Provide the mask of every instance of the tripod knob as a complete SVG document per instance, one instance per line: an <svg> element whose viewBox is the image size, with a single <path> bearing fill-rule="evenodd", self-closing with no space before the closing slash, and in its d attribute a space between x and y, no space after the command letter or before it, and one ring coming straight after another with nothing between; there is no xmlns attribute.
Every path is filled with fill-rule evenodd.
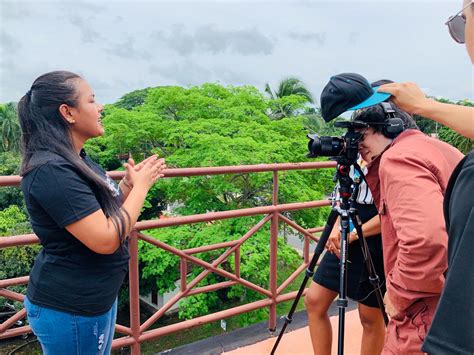
<svg viewBox="0 0 474 355"><path fill-rule="evenodd" d="M342 307L346 308L348 305L348 300L345 298L339 298L337 301L337 305L338 307Z"/></svg>
<svg viewBox="0 0 474 355"><path fill-rule="evenodd" d="M350 171L350 166L348 165L344 165L342 164L338 166L338 171L343 175L348 175Z"/></svg>

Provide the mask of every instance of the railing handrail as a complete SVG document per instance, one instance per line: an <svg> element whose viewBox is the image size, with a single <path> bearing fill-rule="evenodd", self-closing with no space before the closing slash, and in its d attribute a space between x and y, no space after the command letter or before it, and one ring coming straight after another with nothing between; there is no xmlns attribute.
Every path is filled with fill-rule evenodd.
<svg viewBox="0 0 474 355"><path fill-rule="evenodd" d="M253 216L278 212L304 209L321 207L329 205L329 201L324 200L313 201L294 203L275 205L277 206L265 206L217 212L212 212L187 216L170 217L165 219L158 219L136 222L134 229L140 231L158 228L203 222L247 216ZM0 237L0 248L32 244L36 244L40 241L35 234L20 235Z"/></svg>
<svg viewBox="0 0 474 355"><path fill-rule="evenodd" d="M232 166L205 167L183 168L170 168L164 170L164 178L175 177L214 175L245 173L266 172L295 170L303 170L335 167L336 163L331 161L325 162L309 162L287 163L263 164ZM18 186L22 178L18 175L0 175L0 186ZM119 179L123 177L126 171L110 171L106 173L114 179Z"/></svg>

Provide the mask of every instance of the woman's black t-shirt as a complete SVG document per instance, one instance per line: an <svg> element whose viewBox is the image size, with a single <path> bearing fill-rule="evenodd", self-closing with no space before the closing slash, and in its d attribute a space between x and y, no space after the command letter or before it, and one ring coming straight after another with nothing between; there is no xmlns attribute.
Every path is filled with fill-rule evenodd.
<svg viewBox="0 0 474 355"><path fill-rule="evenodd" d="M62 157L50 152L42 151L34 154L29 163L35 166L22 177L21 185L33 230L38 237L43 247L36 259L30 275L27 291L27 296L32 303L43 306L80 315L97 315L107 312L113 304L128 269L128 242L124 242L115 253L108 255L98 254L88 248L65 229L65 227L95 212L101 208L95 188L72 164ZM114 196L122 202L123 197L117 184L107 176L102 168L87 157L84 151L81 151L81 159L107 182Z"/></svg>

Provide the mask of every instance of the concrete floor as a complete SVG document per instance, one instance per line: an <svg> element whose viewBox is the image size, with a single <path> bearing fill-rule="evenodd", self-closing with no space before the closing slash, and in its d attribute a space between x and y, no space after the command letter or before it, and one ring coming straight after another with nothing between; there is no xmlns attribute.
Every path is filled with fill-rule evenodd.
<svg viewBox="0 0 474 355"><path fill-rule="evenodd" d="M287 333L283 336L275 354L276 355L311 355L313 354L310 336L308 327L304 327ZM345 321L344 354L349 355L355 355L360 354L360 341L362 334L362 327L360 323L357 309L345 313ZM242 347L232 351L222 353L222 355L269 355L272 348L276 340L276 336L248 346ZM338 315L330 317L333 330L333 339L332 354L337 354Z"/></svg>

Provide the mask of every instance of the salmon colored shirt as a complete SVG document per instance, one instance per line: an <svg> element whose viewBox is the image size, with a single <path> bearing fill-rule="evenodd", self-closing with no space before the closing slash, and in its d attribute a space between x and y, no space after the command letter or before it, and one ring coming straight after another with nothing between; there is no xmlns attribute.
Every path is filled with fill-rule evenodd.
<svg viewBox="0 0 474 355"><path fill-rule="evenodd" d="M447 269L447 235L443 213L443 199L447 184L452 172L463 156L458 150L439 140L429 137L417 130L410 129L401 133L383 153L368 165L368 173L366 177L381 218L384 263L388 293L391 301L397 310L399 317L410 312L409 307L419 300L423 299L434 308L441 293L445 279L444 274Z"/></svg>

